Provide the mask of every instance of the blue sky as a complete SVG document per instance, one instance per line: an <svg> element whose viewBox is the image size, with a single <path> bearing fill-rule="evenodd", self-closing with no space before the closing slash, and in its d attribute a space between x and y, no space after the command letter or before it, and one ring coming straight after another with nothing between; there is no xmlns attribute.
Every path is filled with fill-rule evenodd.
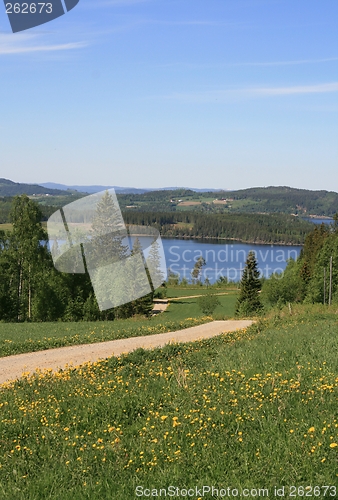
<svg viewBox="0 0 338 500"><path fill-rule="evenodd" d="M312 189L338 190L338 2L334 0L130 0L81 0L77 7L57 20L34 29L12 35L4 7L0 6L0 176L20 182L56 182L68 184L102 184L141 187L185 186L233 189L257 186L282 185Z"/></svg>

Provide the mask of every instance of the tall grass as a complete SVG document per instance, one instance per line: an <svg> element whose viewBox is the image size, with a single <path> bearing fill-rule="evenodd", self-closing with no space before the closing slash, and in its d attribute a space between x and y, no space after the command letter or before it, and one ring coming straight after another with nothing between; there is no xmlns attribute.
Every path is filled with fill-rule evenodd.
<svg viewBox="0 0 338 500"><path fill-rule="evenodd" d="M199 308L196 299L190 299L178 300L172 303L165 312L148 319L139 317L123 320L100 322L79 322L75 323L69 322L43 323L0 323L0 357L15 354L71 345L85 344L130 337L148 335L178 330L217 319L233 317L235 308L236 295L220 296L220 304L212 317L205 317Z"/></svg>
<svg viewBox="0 0 338 500"><path fill-rule="evenodd" d="M210 485L220 488L269 488L271 498L274 486L312 486L337 485L338 424L337 419L338 359L337 354L337 317L329 314L313 315L308 311L307 316L292 316L286 321L275 319L262 321L248 329L204 341L181 345L173 345L151 351L138 350L131 354L55 374L46 373L24 379L2 390L0 397L1 416L0 427L0 495L9 500L63 499L136 499L136 487L165 488L171 485L181 488L192 488ZM327 497L335 498L328 490Z"/></svg>

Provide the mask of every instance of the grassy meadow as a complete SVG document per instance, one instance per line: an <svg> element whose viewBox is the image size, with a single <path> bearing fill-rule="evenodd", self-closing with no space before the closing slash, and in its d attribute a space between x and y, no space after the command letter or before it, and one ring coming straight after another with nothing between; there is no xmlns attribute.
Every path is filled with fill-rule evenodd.
<svg viewBox="0 0 338 500"><path fill-rule="evenodd" d="M0 323L0 357L9 355L35 351L64 346L91 343L130 337L148 335L173 331L193 326L216 319L227 319L234 316L237 293L233 291L226 295L219 296L220 304L215 311L212 317L205 317L199 308L196 299L185 299L172 301L166 311L149 319L141 318L134 318L123 320L99 322L77 322L33 323ZM194 291L189 291L189 295L198 295ZM168 293L173 293L170 288Z"/></svg>
<svg viewBox="0 0 338 500"><path fill-rule="evenodd" d="M183 286L182 285L175 287L168 287L167 294L167 298L174 298L187 296L206 295L206 286L195 286L191 285ZM238 291L235 284L234 287L227 286L229 287L221 287L217 288L214 284L209 290L211 292L218 295L221 294L226 294L230 296L237 295Z"/></svg>
<svg viewBox="0 0 338 500"><path fill-rule="evenodd" d="M337 392L338 387L337 320L336 311L311 306L295 308L290 315L287 309L276 313L247 329L199 342L168 346L150 351L138 350L128 355L53 374L47 372L27 377L8 386L3 386L0 395L0 498L20 500L55 499L113 499L123 500L137 498L136 487L161 489L173 485L181 489L213 485L218 488L268 488L272 498L274 486L296 486L300 488L294 498L306 496L321 498L337 498L334 488L338 482L338 437ZM332 489L304 489L330 485ZM217 498L205 493L204 498Z"/></svg>

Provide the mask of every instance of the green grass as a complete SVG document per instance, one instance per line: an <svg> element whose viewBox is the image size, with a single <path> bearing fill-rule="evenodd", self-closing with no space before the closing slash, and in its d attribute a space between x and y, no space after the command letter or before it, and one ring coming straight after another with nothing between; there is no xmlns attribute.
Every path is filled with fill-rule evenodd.
<svg viewBox="0 0 338 500"><path fill-rule="evenodd" d="M84 499L99 500L111 498L122 500L135 498L135 487L164 488L173 485L183 489L212 485L219 488L268 488L272 499L275 486L337 485L337 406L338 372L337 339L337 317L321 310L313 313L309 309L295 317L273 318L267 323L262 322L246 330L195 343L169 346L151 351L138 350L131 354L52 375L48 373L20 380L0 393L1 420L0 425L0 495L7 500ZM337 498L332 488L326 495L320 494L316 498Z"/></svg>
<svg viewBox="0 0 338 500"><path fill-rule="evenodd" d="M192 318L199 318L203 317L203 314L199 308L198 303L198 298L189 298L183 299L173 300L171 303L168 311L170 311L172 315L171 317L176 319L176 315L181 315L183 309L187 317ZM231 293L233 294L218 296L220 304L216 309L213 315L213 319L229 319L234 317L235 311L235 307L237 299L237 293Z"/></svg>
<svg viewBox="0 0 338 500"><path fill-rule="evenodd" d="M167 289L167 298L174 298L187 296L204 295L209 292L217 294L220 293L226 293L230 295L236 294L238 293L237 289L233 288L221 287L217 288L212 286L208 289L204 286L199 286L189 285L185 287L181 286L172 286L174 287L168 286Z"/></svg>
<svg viewBox="0 0 338 500"><path fill-rule="evenodd" d="M35 351L71 345L85 344L117 339L161 333L178 330L213 320L212 318L205 317L198 307L197 299L186 299L172 302L166 311L149 319L141 318L135 318L123 320L100 322L84 322L28 323L0 323L0 357L9 355ZM234 316L236 295L220 296L221 305L216 308L213 319L222 319Z"/></svg>

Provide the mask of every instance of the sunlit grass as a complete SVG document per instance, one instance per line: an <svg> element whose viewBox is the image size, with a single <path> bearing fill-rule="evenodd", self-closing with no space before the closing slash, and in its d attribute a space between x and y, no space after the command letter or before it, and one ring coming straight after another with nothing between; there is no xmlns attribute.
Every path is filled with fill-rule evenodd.
<svg viewBox="0 0 338 500"><path fill-rule="evenodd" d="M166 311L149 319L139 317L123 320L100 322L75 322L35 323L0 323L0 357L15 354L71 345L85 344L117 339L161 333L182 329L217 319L229 318L234 316L236 298L235 294L227 296L220 296L220 304L212 317L205 317L199 308L196 299L188 299L173 301Z"/></svg>
<svg viewBox="0 0 338 500"><path fill-rule="evenodd" d="M112 498L120 500L135 498L136 485L158 489L174 485L182 488L203 485L243 488L272 488L276 485L337 485L337 395L338 383L336 319L332 314L317 319L308 313L307 318L289 318L287 322L275 318L271 324L260 323L250 328L209 340L148 351L139 350L129 355L83 366L56 374L46 373L24 379L4 389L0 394L1 417L0 424L0 493L5 499L99 499Z"/></svg>

